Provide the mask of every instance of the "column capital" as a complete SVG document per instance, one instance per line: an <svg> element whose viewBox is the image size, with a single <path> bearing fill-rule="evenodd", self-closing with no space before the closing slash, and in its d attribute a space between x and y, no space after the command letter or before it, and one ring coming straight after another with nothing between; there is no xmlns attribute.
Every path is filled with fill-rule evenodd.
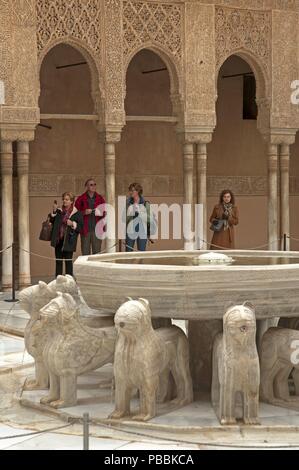
<svg viewBox="0 0 299 470"><path fill-rule="evenodd" d="M275 145L284 145L282 144L290 145L294 144L297 131L297 129L287 129L271 128L264 132L262 132L262 136L267 143Z"/></svg>
<svg viewBox="0 0 299 470"><path fill-rule="evenodd" d="M213 131L202 131L187 129L177 129L176 133L177 131L178 138L181 143L200 144L206 144L211 142L212 140Z"/></svg>
<svg viewBox="0 0 299 470"><path fill-rule="evenodd" d="M4 128L0 126L0 139L6 141L25 141L29 142L34 140L35 136L35 129L18 129L13 126L9 128Z"/></svg>
<svg viewBox="0 0 299 470"><path fill-rule="evenodd" d="M122 129L123 128L118 125L114 125L116 126L110 126L104 127L100 126L98 129L100 141L105 144L110 143L116 143L120 141L121 139L121 135Z"/></svg>

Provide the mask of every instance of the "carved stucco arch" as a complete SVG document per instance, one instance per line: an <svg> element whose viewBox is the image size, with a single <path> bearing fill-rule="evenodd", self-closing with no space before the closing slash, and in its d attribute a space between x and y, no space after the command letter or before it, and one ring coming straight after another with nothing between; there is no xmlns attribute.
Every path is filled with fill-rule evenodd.
<svg viewBox="0 0 299 470"><path fill-rule="evenodd" d="M231 52L222 58L216 69L215 78L215 102L217 101L218 95L218 91L217 87L220 70L226 60L235 55L244 60L251 68L254 74L256 82L256 100L259 112L258 111L257 126L262 132L269 127L271 102L271 81L268 75L266 68L263 64L260 59L250 52L243 49L238 49Z"/></svg>
<svg viewBox="0 0 299 470"><path fill-rule="evenodd" d="M178 115L182 112L183 96L184 96L182 84L181 75L179 72L180 66L177 62L175 58L170 56L169 53L160 46L153 45L152 43L145 43L134 49L126 58L124 65L123 85L124 89L124 100L126 95L126 83L127 71L129 66L131 62L138 53L143 50L149 50L153 52L159 56L164 63L168 71L170 80L170 98L172 102L173 108L173 114Z"/></svg>
<svg viewBox="0 0 299 470"><path fill-rule="evenodd" d="M104 89L103 75L97 62L93 56L92 50L89 50L88 46L80 41L72 38L59 38L48 43L46 47L41 51L38 57L38 66L39 88L38 99L41 91L40 86L40 73L42 64L47 55L51 50L57 46L62 45L68 45L79 51L86 61L89 68L90 75L91 79L91 92L92 98L94 103L95 113L101 115L104 109L104 98L105 94Z"/></svg>

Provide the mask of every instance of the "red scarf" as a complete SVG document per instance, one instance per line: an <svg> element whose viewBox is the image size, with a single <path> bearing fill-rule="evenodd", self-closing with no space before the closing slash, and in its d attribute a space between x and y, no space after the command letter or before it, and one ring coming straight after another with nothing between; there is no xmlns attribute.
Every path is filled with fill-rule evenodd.
<svg viewBox="0 0 299 470"><path fill-rule="evenodd" d="M64 237L67 227L67 220L69 219L73 209L73 205L71 205L69 209L62 209L62 218L61 223L59 229L59 240L65 239L64 238Z"/></svg>

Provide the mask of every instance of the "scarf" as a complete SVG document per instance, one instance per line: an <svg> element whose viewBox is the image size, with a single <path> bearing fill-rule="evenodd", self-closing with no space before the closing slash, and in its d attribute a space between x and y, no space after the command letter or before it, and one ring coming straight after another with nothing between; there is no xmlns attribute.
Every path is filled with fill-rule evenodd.
<svg viewBox="0 0 299 470"><path fill-rule="evenodd" d="M62 240L64 237L67 227L67 221L69 218L71 214L73 209L73 205L71 205L71 206L68 210L64 209L62 209L62 218L61 223L59 229L59 240Z"/></svg>
<svg viewBox="0 0 299 470"><path fill-rule="evenodd" d="M223 206L224 214L227 218L225 219L224 220L224 230L227 230L229 228L228 219L229 216L231 216L233 207L232 203L223 203Z"/></svg>

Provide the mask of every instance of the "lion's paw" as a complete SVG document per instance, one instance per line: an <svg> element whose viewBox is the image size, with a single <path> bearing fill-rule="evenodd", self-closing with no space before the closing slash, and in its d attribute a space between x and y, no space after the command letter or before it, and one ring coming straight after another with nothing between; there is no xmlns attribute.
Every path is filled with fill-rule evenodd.
<svg viewBox="0 0 299 470"><path fill-rule="evenodd" d="M244 418L244 424L249 425L259 425L260 423L260 421L258 417L246 417L248 418Z"/></svg>
<svg viewBox="0 0 299 470"><path fill-rule="evenodd" d="M124 411L116 410L112 412L108 417L110 419L119 419L124 417L128 414Z"/></svg>
<svg viewBox="0 0 299 470"><path fill-rule="evenodd" d="M46 396L40 399L40 401L41 404L48 404L52 402L58 398L59 397L47 396Z"/></svg>
<svg viewBox="0 0 299 470"><path fill-rule="evenodd" d="M147 421L153 418L155 416L148 414L139 414L134 416L133 415L132 420L139 421Z"/></svg>

